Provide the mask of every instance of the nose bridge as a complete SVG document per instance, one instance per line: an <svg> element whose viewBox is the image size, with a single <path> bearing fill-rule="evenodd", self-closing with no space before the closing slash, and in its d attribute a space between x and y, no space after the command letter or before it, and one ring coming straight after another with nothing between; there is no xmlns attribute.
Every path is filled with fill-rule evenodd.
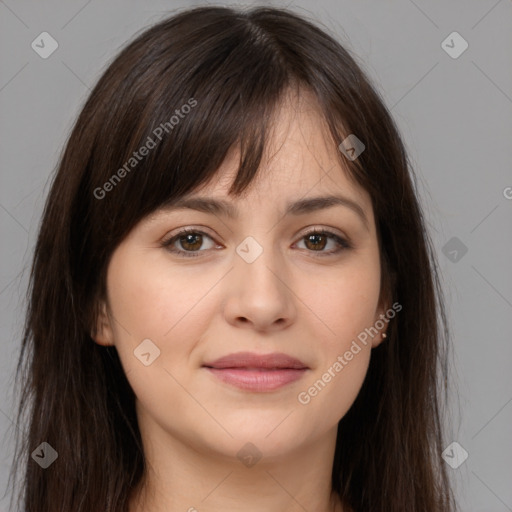
<svg viewBox="0 0 512 512"><path fill-rule="evenodd" d="M238 244L234 261L233 283L227 303L226 313L232 323L242 318L251 323L259 329L263 329L277 322L282 324L284 320L289 321L293 313L292 295L285 283L287 273L283 265L283 260L278 251L271 232L263 233L255 235L249 235Z"/></svg>
<svg viewBox="0 0 512 512"><path fill-rule="evenodd" d="M250 282L252 286L260 284L268 284L268 280L273 283L278 287L279 280L276 275L284 270L281 265L282 259L276 250L275 244L273 243L272 232L250 235L243 239L236 248L237 257L235 267L238 267L237 275L245 281Z"/></svg>

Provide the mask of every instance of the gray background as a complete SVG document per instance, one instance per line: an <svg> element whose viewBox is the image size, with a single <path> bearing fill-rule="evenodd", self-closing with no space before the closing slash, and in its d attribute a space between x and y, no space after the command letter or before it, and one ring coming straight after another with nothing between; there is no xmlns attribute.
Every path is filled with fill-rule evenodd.
<svg viewBox="0 0 512 512"><path fill-rule="evenodd" d="M450 408L452 424L447 426L448 442L457 441L470 455L458 469L448 468L456 486L461 510L469 512L512 512L512 441L512 389L510 321L512 317L512 273L510 269L512 242L512 117L512 0L449 1L404 0L388 1L303 1L266 3L270 5L285 6L316 19L357 54L362 65L382 93L401 130L418 177L418 187L443 274L454 345L452 370L453 396L460 396L460 409L454 400ZM173 9L206 3L150 0L30 1L0 0L0 140L1 176L0 199L1 252L0 281L1 323L0 392L0 512L8 511L10 490L6 486L12 461L14 423L13 375L19 349L29 265L50 177L77 113L105 65L136 32L170 14ZM33 40L44 30L58 40L59 48L45 60L30 47ZM454 60L440 44L455 30L470 44L467 50ZM469 250L461 257L445 244L455 236Z"/></svg>

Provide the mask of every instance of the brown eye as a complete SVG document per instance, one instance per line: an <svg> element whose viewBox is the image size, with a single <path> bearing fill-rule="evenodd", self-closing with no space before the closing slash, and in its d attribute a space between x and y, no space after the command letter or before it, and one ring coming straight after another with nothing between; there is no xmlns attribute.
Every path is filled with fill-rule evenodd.
<svg viewBox="0 0 512 512"><path fill-rule="evenodd" d="M327 256L336 254L344 250L349 249L352 247L346 240L331 232L319 230L313 230L304 235L301 240L303 240L308 251L318 253L317 256ZM330 250L324 250L327 246L331 241L333 246L335 247Z"/></svg>
<svg viewBox="0 0 512 512"><path fill-rule="evenodd" d="M205 238L211 240L213 239L204 232L193 229L187 229L180 232L169 239L162 242L161 245L171 252L186 257L195 257L200 255L205 249L201 250ZM213 247L213 243L207 249Z"/></svg>

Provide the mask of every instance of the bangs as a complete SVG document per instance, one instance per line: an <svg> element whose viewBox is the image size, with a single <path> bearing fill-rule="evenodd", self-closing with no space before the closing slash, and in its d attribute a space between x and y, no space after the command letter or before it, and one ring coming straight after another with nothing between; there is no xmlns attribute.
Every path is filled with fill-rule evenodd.
<svg viewBox="0 0 512 512"><path fill-rule="evenodd" d="M290 88L300 86L289 72L277 49L254 28L248 30L246 22L233 27L232 21L224 30L222 25L205 25L201 31L188 35L185 44L183 35L174 33L171 27L162 27L162 41L157 40L141 57L135 70L130 71L120 81L117 98L109 112L110 119L102 125L99 135L100 140L110 140L110 145L98 144L93 151L103 150L94 160L96 164L92 173L94 192L98 187L106 192L100 202L103 220L112 224L108 230L123 226L125 230L146 215L211 181L230 149L236 147L240 150L239 170L229 193L239 194L254 178L260 163L273 119L283 96ZM127 212L115 206L122 203L131 211L131 220L126 219ZM176 53L179 48L179 58L169 60L161 55ZM119 58L121 63L130 51L129 45ZM104 193L96 191L97 200Z"/></svg>

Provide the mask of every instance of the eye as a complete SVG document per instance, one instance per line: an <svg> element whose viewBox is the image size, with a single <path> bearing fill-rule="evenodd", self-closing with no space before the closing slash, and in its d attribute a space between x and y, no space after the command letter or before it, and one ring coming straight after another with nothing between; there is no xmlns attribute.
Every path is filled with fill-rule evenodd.
<svg viewBox="0 0 512 512"><path fill-rule="evenodd" d="M348 241L332 232L325 230L319 230L315 228L301 237L301 242L304 241L306 248L313 252L319 253L314 256L327 256L339 253L344 250L352 248L351 244ZM328 251L323 250L328 244L331 241L334 248Z"/></svg>
<svg viewBox="0 0 512 512"><path fill-rule="evenodd" d="M211 237L202 231L195 229L184 229L169 239L162 241L161 245L171 252L186 257L195 257L199 256L199 252L203 252L197 250L203 243L204 236L210 240L214 240ZM180 244L184 250L176 248L176 244Z"/></svg>

